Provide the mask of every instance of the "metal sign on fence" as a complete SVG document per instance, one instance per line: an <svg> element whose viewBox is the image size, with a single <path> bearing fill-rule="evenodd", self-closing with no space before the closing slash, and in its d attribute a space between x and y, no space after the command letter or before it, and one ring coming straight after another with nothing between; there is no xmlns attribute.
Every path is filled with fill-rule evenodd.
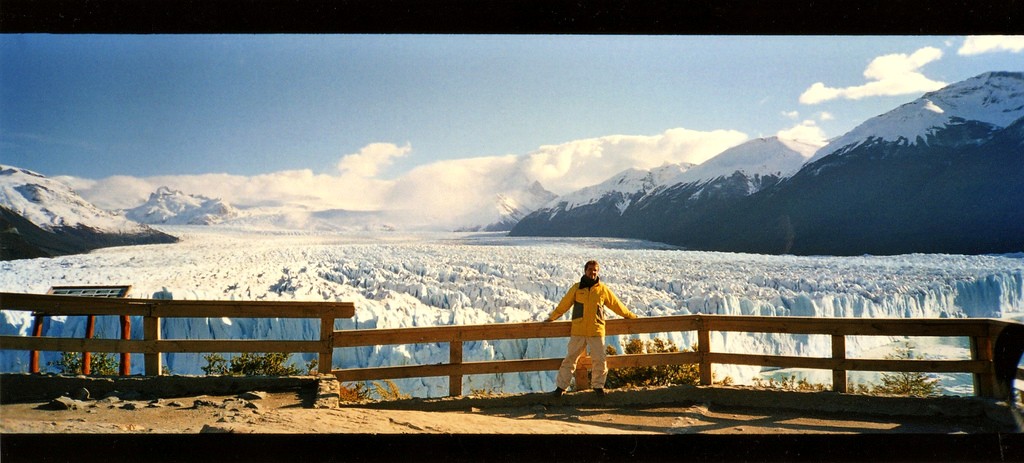
<svg viewBox="0 0 1024 463"><path fill-rule="evenodd" d="M55 286L50 288L47 294L56 295L64 295L90 297L119 298L126 298L132 288L129 284L122 286Z"/></svg>

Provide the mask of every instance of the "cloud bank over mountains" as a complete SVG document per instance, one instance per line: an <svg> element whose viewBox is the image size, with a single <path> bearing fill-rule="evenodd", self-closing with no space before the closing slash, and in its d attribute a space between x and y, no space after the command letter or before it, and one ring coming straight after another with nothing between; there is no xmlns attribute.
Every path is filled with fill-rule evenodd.
<svg viewBox="0 0 1024 463"><path fill-rule="evenodd" d="M221 173L143 177L113 176L97 180L63 176L59 178L100 208L124 209L138 206L162 185L188 193L220 198L239 207L280 206L300 206L312 209L336 209L398 212L413 220L434 220L467 214L490 202L498 195L537 181L556 194L563 194L598 183L627 168L649 168L682 162L698 164L731 147L748 140L747 134L733 130L700 131L674 127L656 135L613 135L542 146L528 154L479 157L439 161L417 167L394 179L382 175L397 158L416 155L412 144L373 143L340 158L333 173L316 173L309 169L283 171L254 176L241 176Z"/></svg>

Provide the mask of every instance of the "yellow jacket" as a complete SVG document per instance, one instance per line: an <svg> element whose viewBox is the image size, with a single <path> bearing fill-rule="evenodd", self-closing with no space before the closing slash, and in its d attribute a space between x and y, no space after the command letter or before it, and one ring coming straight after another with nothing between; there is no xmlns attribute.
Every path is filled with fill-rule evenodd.
<svg viewBox="0 0 1024 463"><path fill-rule="evenodd" d="M631 319L637 318L614 294L608 287L599 282L590 288L580 289L578 282L572 286L549 317L550 321L556 320L571 308L573 309L571 335L592 337L597 336L605 337L605 316L604 309L608 308L622 317Z"/></svg>

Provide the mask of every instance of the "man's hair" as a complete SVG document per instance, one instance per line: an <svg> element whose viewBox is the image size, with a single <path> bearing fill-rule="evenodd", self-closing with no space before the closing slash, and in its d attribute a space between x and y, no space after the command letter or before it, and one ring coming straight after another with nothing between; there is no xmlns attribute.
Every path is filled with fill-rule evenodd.
<svg viewBox="0 0 1024 463"><path fill-rule="evenodd" d="M598 262L595 260L590 260L585 263L584 270L585 271L592 266L597 265L598 265Z"/></svg>

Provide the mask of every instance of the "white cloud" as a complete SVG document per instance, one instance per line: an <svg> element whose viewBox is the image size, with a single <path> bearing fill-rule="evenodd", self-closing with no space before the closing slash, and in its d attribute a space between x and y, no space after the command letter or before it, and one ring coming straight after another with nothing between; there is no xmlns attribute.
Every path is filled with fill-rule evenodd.
<svg viewBox="0 0 1024 463"><path fill-rule="evenodd" d="M824 121L830 121L836 119L833 117L835 116L830 113L826 111L823 111L818 114L819 120Z"/></svg>
<svg viewBox="0 0 1024 463"><path fill-rule="evenodd" d="M125 209L139 206L161 185L190 194L220 198L235 206L292 206L316 210L333 209L391 211L397 223L423 225L439 228L485 223L486 215L493 212L497 195L522 189L537 180L550 191L562 194L598 183L627 168L649 169L668 163L688 162L698 164L748 139L747 135L733 130L698 131L678 128L653 136L616 135L543 146L528 154L484 157L441 161L417 167L393 180L376 179L383 167L412 151L410 144L401 147L388 143L371 143L357 153L344 156L338 163L338 174L317 174L308 169L284 171L252 176L219 174L160 176L140 178L116 176L98 180L61 178L88 200L105 209Z"/></svg>
<svg viewBox="0 0 1024 463"><path fill-rule="evenodd" d="M699 164L729 148L748 140L747 134L732 130L718 130L707 132L676 128L654 136L616 135L573 141L557 145L546 145L526 155L521 161L521 168L528 177L538 180L547 188L555 193L562 194L602 182L611 176L628 168L648 169L668 163L674 164L683 162Z"/></svg>
<svg viewBox="0 0 1024 463"><path fill-rule="evenodd" d="M387 193L384 201L386 209L393 211L404 223L412 223L433 228L449 229L470 224L482 225L495 220L494 207L497 196L511 189L524 188L530 182L517 167L518 155L505 155L440 161L415 168L397 179Z"/></svg>
<svg viewBox="0 0 1024 463"><path fill-rule="evenodd" d="M968 36L957 53L966 56L988 53L999 52L1008 52L1019 53L1024 51L1024 36L990 35L992 36Z"/></svg>
<svg viewBox="0 0 1024 463"><path fill-rule="evenodd" d="M124 209L136 207L145 202L151 193L162 185L188 194L219 198L238 206L269 206L300 205L317 209L332 209L336 208L358 210L374 209L380 206L383 194L390 186L390 182L349 176L344 177L320 174L314 174L310 169L277 172L249 177L226 174L215 174L160 176L139 178L118 176L97 180L80 179L68 177L60 178L86 199L104 209Z"/></svg>
<svg viewBox="0 0 1024 463"><path fill-rule="evenodd" d="M350 174L362 177L376 177L381 169L392 164L395 158L406 156L411 150L411 146L408 142L402 147L389 143L373 143L364 147L357 153L345 155L338 163L337 168L343 174Z"/></svg>
<svg viewBox="0 0 1024 463"><path fill-rule="evenodd" d="M109 177L101 180L96 180L65 176L58 176L54 178L68 185L81 196L102 209L122 209L136 207L146 200L156 189L150 182L145 179L121 175Z"/></svg>
<svg viewBox="0 0 1024 463"><path fill-rule="evenodd" d="M827 138L825 132L818 126L814 120L805 120L795 126L788 129L781 130L776 134L780 139L801 141L813 144L823 144Z"/></svg>
<svg viewBox="0 0 1024 463"><path fill-rule="evenodd" d="M799 118L799 111L793 110L795 111L784 111L781 113L783 116L794 120Z"/></svg>
<svg viewBox="0 0 1024 463"><path fill-rule="evenodd" d="M842 88L831 88L820 82L811 85L799 98L801 104L815 104L839 98L855 100L868 97L903 95L937 90L944 87L946 83L932 80L924 76L920 71L923 66L942 57L942 50L932 47L924 47L909 55L903 54L893 54L877 57L868 65L863 74L870 81L866 84Z"/></svg>

